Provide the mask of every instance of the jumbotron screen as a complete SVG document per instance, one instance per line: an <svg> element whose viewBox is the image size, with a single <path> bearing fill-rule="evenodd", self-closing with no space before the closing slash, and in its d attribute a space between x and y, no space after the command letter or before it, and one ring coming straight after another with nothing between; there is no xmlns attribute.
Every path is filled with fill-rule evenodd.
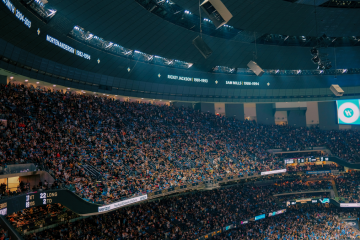
<svg viewBox="0 0 360 240"><path fill-rule="evenodd" d="M354 124L359 125L360 123L359 112L360 114L360 102L359 98L354 100L336 100L337 106L338 124Z"/></svg>

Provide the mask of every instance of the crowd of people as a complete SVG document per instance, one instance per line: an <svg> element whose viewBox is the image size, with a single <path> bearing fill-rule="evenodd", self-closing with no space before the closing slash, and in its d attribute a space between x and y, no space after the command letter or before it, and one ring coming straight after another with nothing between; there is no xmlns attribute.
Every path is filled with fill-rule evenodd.
<svg viewBox="0 0 360 240"><path fill-rule="evenodd" d="M193 239L214 229L223 227L227 224L238 222L252 218L258 215L265 214L280 209L274 200L273 195L276 185L258 186L254 184L243 184L204 192L191 193L182 195L123 209L102 215L92 217L72 223L67 223L57 228L30 235L27 239L47 239L50 237L57 239L93 239L125 239Z"/></svg>
<svg viewBox="0 0 360 240"><path fill-rule="evenodd" d="M286 212L278 216L269 217L253 222L254 217L263 214L267 215L272 212L286 208L283 204L278 204L273 195L277 190L277 184L271 184L264 186L256 186L256 182L252 182L204 192L194 192L166 198L135 206L125 208L112 212L94 216L74 222L67 222L52 229L26 235L26 239L32 240L69 239L115 239L119 240L128 239L170 239L174 240L187 239L195 239L217 229L221 229L230 225L238 226L235 230L227 232L220 239L261 239L265 240L282 239L330 239L338 239L342 236L357 236L354 232L338 219L336 208L324 208L325 204L310 204L310 209L293 207L288 208ZM241 225L246 220L249 224ZM290 187L289 181L285 182Z"/></svg>
<svg viewBox="0 0 360 240"><path fill-rule="evenodd" d="M320 239L334 239L338 240L345 239L354 239L360 237L360 233L348 225L341 219L339 217L340 210L331 208L329 206L313 205L302 205L301 207L297 206L290 207L285 214L278 215L243 225L239 225L233 230L224 232L218 236L214 236L213 239L230 240L271 240Z"/></svg>
<svg viewBox="0 0 360 240"><path fill-rule="evenodd" d="M104 97L65 93L12 84L0 86L0 116L7 120L1 127L0 163L4 164L30 162L35 163L53 174L58 183L73 190L86 200L99 203L106 203L124 198L168 188L174 186L227 176L237 176L256 172L280 169L285 167L280 158L266 151L270 148L281 148L295 150L318 146L326 146L336 155L349 161L356 161L358 149L357 144L344 141L350 135L356 139L359 134L355 131L323 131L317 128L295 128L287 126L273 126L259 125L252 121L241 121L182 107L178 108L172 106L120 101ZM87 166L91 166L97 171L89 173Z"/></svg>
<svg viewBox="0 0 360 240"><path fill-rule="evenodd" d="M317 128L296 128L288 126L260 125L253 121L241 121L187 108L116 100L102 97L67 93L11 84L0 86L0 118L7 121L0 121L0 164L4 166L15 163L33 163L52 174L55 180L52 186L36 186L42 188L63 186L70 189L86 200L102 204L171 187L229 176L238 176L286 168L290 171L321 170L343 170L342 166L306 164L302 166L286 166L280 155L272 155L266 150L280 148L291 150L301 150L309 147L326 146L335 155L350 162L358 161L360 148L359 141L360 131L324 131ZM326 189L331 189L331 182L322 180L313 181L298 178L291 180L282 180L263 186L250 183L206 192L185 194L177 197L168 198L62 225L54 229L29 235L28 239L191 239L221 227L283 208L272 195L278 193ZM286 226L279 227L286 220L290 224L297 220L298 216L318 219L320 226L325 220L335 225L325 225L327 229L336 236L347 230L330 215L326 216L322 213L297 212L281 215L276 223L266 220L253 223L256 228L251 232L237 231L241 239L280 239L285 235ZM47 214L57 214L55 209L40 208L37 215L29 209L8 218L19 228L33 221L35 217L43 218ZM337 178L338 193L356 201L357 178L355 174L345 178ZM290 232L289 236L319 236L317 228L310 224L305 228ZM19 189L30 189L26 184ZM256 224L264 224L257 228Z"/></svg>
<svg viewBox="0 0 360 240"><path fill-rule="evenodd" d="M274 194L286 193L297 192L306 191L323 190L327 190L332 189L332 186L330 181L318 180L310 181L306 181L306 179L298 179L300 180L290 181L282 181L278 183L277 182L273 188Z"/></svg>
<svg viewBox="0 0 360 240"><path fill-rule="evenodd" d="M357 132L322 131L318 129L296 128L285 126L271 126L259 125L252 121L241 121L185 108L179 108L164 105L160 106L145 103L125 102L102 97L65 93L20 85L1 85L0 116L8 121L1 127L1 137L0 160L1 164L32 162L46 169L53 174L58 182L74 190L85 199L94 202L105 203L140 194L168 188L174 186L227 176L237 176L243 174L284 168L284 163L266 151L270 148L284 148L295 150L317 146L327 146L337 155L348 160L356 160L357 148L344 143L344 139L350 134L357 136ZM98 175L89 173L86 169L89 165L97 169ZM102 185L93 180L99 180L100 175Z"/></svg>
<svg viewBox="0 0 360 240"><path fill-rule="evenodd" d="M340 201L342 202L359 203L360 201L360 196L359 192L360 188L360 173L358 172L353 172L337 177L335 181L336 183L337 191L340 198L341 196Z"/></svg>
<svg viewBox="0 0 360 240"><path fill-rule="evenodd" d="M40 225L45 226L53 223L57 221L55 220L61 221L63 217L66 221L77 215L71 211L65 207L58 203L58 204L45 205L45 206L27 208L15 213L6 216L7 218L14 227L18 229L24 229L28 230L35 229L40 227Z"/></svg>

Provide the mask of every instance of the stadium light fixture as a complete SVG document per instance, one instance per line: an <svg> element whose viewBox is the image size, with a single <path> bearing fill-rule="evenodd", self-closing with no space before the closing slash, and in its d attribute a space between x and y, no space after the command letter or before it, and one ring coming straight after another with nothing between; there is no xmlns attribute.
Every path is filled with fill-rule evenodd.
<svg viewBox="0 0 360 240"><path fill-rule="evenodd" d="M84 40L90 40L95 36L93 34L89 34L87 38ZM77 30L78 30L78 29L77 28Z"/></svg>
<svg viewBox="0 0 360 240"><path fill-rule="evenodd" d="M28 82L27 78L25 81L26 82Z"/></svg>
<svg viewBox="0 0 360 240"><path fill-rule="evenodd" d="M49 9L49 13L48 13L47 17L53 17L56 13L58 11L51 9Z"/></svg>
<svg viewBox="0 0 360 240"><path fill-rule="evenodd" d="M106 49L111 48L113 45L113 43L111 42L104 48Z"/></svg>

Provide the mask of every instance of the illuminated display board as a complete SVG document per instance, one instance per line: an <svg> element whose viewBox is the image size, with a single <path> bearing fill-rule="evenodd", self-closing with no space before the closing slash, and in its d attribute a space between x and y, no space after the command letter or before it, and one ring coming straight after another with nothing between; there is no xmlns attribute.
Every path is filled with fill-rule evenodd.
<svg viewBox="0 0 360 240"><path fill-rule="evenodd" d="M29 208L39 206L43 206L49 204L60 203L67 207L73 211L80 214L98 212L99 205L86 202L70 191L66 190L59 190L55 191L51 190L52 191L40 192L38 191L16 196L9 198L0 200L0 214L3 215L11 214L26 208Z"/></svg>
<svg viewBox="0 0 360 240"><path fill-rule="evenodd" d="M98 209L99 212L103 212L112 210L128 205L138 202L143 201L147 199L147 195L142 195L144 196L141 196L125 200L110 204L100 207Z"/></svg>
<svg viewBox="0 0 360 240"><path fill-rule="evenodd" d="M286 169L279 169L281 170L276 170L264 172L261 172L261 175L269 175L273 174L286 173Z"/></svg>
<svg viewBox="0 0 360 240"><path fill-rule="evenodd" d="M69 52L78 56L86 59L89 60L91 59L91 56L88 54L82 52L73 48L68 45L63 43L56 39L48 35L47 34L46 39L47 41Z"/></svg>
<svg viewBox="0 0 360 240"><path fill-rule="evenodd" d="M336 100L337 106L338 125L339 124L344 124L359 125L360 123L360 118L359 120L360 112L360 102L359 98L354 100Z"/></svg>
<svg viewBox="0 0 360 240"><path fill-rule="evenodd" d="M50 192L44 193L46 192L41 193L41 192L39 193L35 193L31 194L31 193L25 196L25 208L49 204L51 204L53 203L53 199L57 197L59 193L55 192Z"/></svg>
<svg viewBox="0 0 360 240"><path fill-rule="evenodd" d="M329 157L317 157L311 156L309 157L293 158L288 158L284 159L285 164L301 163L308 162L326 161L329 161Z"/></svg>
<svg viewBox="0 0 360 240"><path fill-rule="evenodd" d="M17 9L15 7L10 0L2 0L2 1L11 12L22 22L29 28L31 28L31 21L27 18Z"/></svg>
<svg viewBox="0 0 360 240"><path fill-rule="evenodd" d="M268 217L269 215L269 217L281 214L286 212L286 209L281 209L283 210L279 210L274 212L269 213Z"/></svg>
<svg viewBox="0 0 360 240"><path fill-rule="evenodd" d="M261 214L263 215L255 216L255 221L262 219L266 218L265 217L265 214Z"/></svg>

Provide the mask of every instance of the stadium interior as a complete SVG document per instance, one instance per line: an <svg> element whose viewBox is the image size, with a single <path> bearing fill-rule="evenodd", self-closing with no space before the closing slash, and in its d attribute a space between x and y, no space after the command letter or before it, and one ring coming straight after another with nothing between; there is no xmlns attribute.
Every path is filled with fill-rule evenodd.
<svg viewBox="0 0 360 240"><path fill-rule="evenodd" d="M140 239L199 240L309 240L328 239L335 240L360 239L360 27L360 0L345 1L339 0L132 0L113 1L79 0L1 0L0 8L0 240Z"/></svg>

